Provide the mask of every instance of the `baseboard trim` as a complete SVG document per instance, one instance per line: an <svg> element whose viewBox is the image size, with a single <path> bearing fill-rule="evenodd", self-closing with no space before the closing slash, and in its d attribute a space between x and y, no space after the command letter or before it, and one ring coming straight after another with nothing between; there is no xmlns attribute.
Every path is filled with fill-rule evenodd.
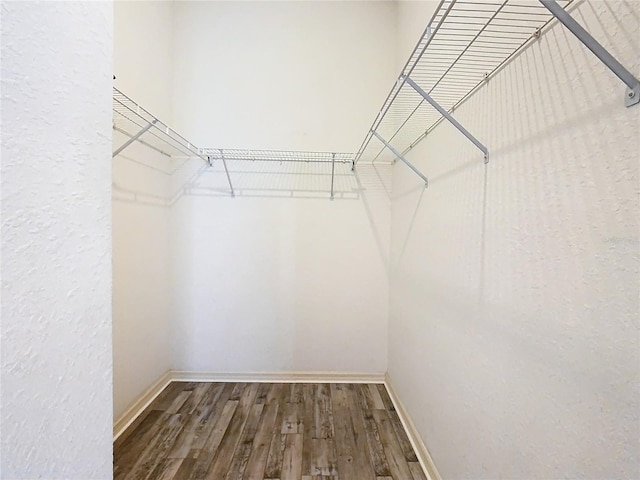
<svg viewBox="0 0 640 480"><path fill-rule="evenodd" d="M386 374L384 384L394 405L400 419L403 425L420 463L426 475L428 480L442 480L432 458L405 407L399 398L393 387L388 374Z"/></svg>
<svg viewBox="0 0 640 480"><path fill-rule="evenodd" d="M120 436L164 389L168 385L173 381L173 372L170 370L163 375L138 398L114 423L113 432L113 441L115 442Z"/></svg>
<svg viewBox="0 0 640 480"><path fill-rule="evenodd" d="M172 381L206 382L242 382L265 383L374 383L383 384L385 380L385 373L353 373L331 372L263 372L241 373L205 372L189 371L172 371Z"/></svg>
<svg viewBox="0 0 640 480"><path fill-rule="evenodd" d="M231 373L169 370L150 387L114 422L113 437L114 443L121 435L151 403L169 383L177 381L186 382L242 382L265 383L372 383L385 384L385 373L353 373L331 372L265 372L243 373Z"/></svg>

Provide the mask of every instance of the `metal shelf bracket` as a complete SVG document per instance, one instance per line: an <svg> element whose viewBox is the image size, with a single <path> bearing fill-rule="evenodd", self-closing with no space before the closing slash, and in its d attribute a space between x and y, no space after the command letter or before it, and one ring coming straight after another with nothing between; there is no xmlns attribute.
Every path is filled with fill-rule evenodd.
<svg viewBox="0 0 640 480"><path fill-rule="evenodd" d="M548 9L555 18L556 18L566 27L593 53L627 86L625 94L625 106L629 107L640 103L640 83L636 77L621 64L590 34L561 6L554 0L539 0L542 5Z"/></svg>
<svg viewBox="0 0 640 480"><path fill-rule="evenodd" d="M371 132L373 136L374 136L388 149L399 159L404 163L417 175L424 180L425 184L425 188L428 187L428 181L427 177L423 174L413 165L399 152L378 134L376 131L372 130Z"/></svg>
<svg viewBox="0 0 640 480"><path fill-rule="evenodd" d="M447 111L441 106L426 92L419 86L408 76L403 75L399 78L407 83L431 105L446 119L466 137L483 152L485 163L488 163L489 154L488 149L467 130Z"/></svg>
<svg viewBox="0 0 640 480"><path fill-rule="evenodd" d="M122 145L112 153L112 158L114 158L122 152L126 148L137 140L152 127L158 122L155 118L154 120L150 122L143 128L139 132L132 136Z"/></svg>
<svg viewBox="0 0 640 480"><path fill-rule="evenodd" d="M332 163L331 183L331 192L330 199L333 200L334 198L334 187L335 167L335 160L336 154L332 152L332 158L331 165Z"/></svg>
<svg viewBox="0 0 640 480"><path fill-rule="evenodd" d="M220 154L221 158L225 171L228 181L232 197L235 197L235 194L233 186L231 180L229 170L228 170L225 158L223 149L220 149Z"/></svg>

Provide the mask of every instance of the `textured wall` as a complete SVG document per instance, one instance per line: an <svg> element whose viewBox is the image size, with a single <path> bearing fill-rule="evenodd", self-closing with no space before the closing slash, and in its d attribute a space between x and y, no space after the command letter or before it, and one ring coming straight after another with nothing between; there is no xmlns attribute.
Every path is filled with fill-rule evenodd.
<svg viewBox="0 0 640 480"><path fill-rule="evenodd" d="M389 179L389 171L363 168L358 182L347 168L339 166L336 187L350 199L329 201L330 169L318 170L312 165L297 166L245 162L229 165L239 194L235 199L219 197L227 179L216 168L200 171L203 162L197 160L175 178L173 190L187 192L174 206L172 222L176 304L176 368L225 372L300 371L385 372L386 368L388 293L389 198L382 179ZM356 151L395 73L395 6L393 2L177 2L175 8L174 54L175 70L173 111L177 126L201 146L349 151Z"/></svg>
<svg viewBox="0 0 640 480"><path fill-rule="evenodd" d="M382 373L386 371L388 300L387 267L388 263L389 199L383 184L374 169L363 167L356 182L348 167L339 168L338 188L360 189L348 199L330 201L326 190L312 198L292 198L284 188L279 199L264 195L229 198L207 195L205 188L213 174L204 174L197 181L202 193L184 196L174 207L175 224L180 226L174 230L176 315L175 335L176 367L180 369L219 372L359 372ZM245 181L264 181L271 184L270 195L293 176L279 173L245 176L235 174L237 188ZM327 174L311 177L301 172L294 176L301 182L329 181ZM379 173L390 184L390 170L388 166Z"/></svg>
<svg viewBox="0 0 640 480"><path fill-rule="evenodd" d="M114 15L114 73L116 77L115 85L134 100L165 122L171 124L171 115L172 105L171 92L173 77L173 20L174 2L162 0L138 0L136 1L117 1L113 3Z"/></svg>
<svg viewBox="0 0 640 480"><path fill-rule="evenodd" d="M173 367L171 325L172 279L170 269L171 251L169 241L170 215L165 200L169 192L171 173L179 164L179 160L173 160L137 142L128 147L113 160L113 281L114 415L116 419L150 386L168 370ZM116 74L115 86L164 121L170 124L172 63L171 50L173 2L146 1L142 2L115 2L114 7L114 67ZM128 139L121 133L114 130L113 144L115 149ZM142 139L154 138L148 132Z"/></svg>
<svg viewBox="0 0 640 480"><path fill-rule="evenodd" d="M190 134L198 145L231 148L309 150L345 152L357 150L395 76L395 1L290 1L205 2L181 1L175 4L174 62L174 111L176 127Z"/></svg>
<svg viewBox="0 0 640 480"><path fill-rule="evenodd" d="M110 197L112 10L108 2L3 2L1 15L2 45L2 86L1 243L2 265L0 430L2 479L106 479L112 476L111 327L111 226Z"/></svg>
<svg viewBox="0 0 640 480"><path fill-rule="evenodd" d="M171 251L169 241L169 207L158 200L166 198L172 161L143 145L137 143L131 145L113 160L113 300L114 418L118 419L125 410L150 386L168 370L173 367L172 351L171 318L172 279L170 269ZM114 132L114 149L125 142L128 138L118 132Z"/></svg>
<svg viewBox="0 0 640 480"><path fill-rule="evenodd" d="M410 412L444 479L540 478L636 478L640 477L639 298L639 222L640 106L623 108L624 86L562 27L555 25L456 112L456 117L489 146L492 161L485 167L480 152L449 125L441 125L408 156L431 178L424 195L419 180L401 164L395 165L392 210L392 256L389 370L393 382ZM581 4L574 15L639 77L640 3L587 1Z"/></svg>

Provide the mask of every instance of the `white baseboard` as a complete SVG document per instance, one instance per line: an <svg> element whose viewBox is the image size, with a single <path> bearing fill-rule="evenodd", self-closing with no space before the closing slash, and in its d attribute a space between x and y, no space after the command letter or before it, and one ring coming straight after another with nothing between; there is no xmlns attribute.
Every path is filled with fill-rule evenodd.
<svg viewBox="0 0 640 480"><path fill-rule="evenodd" d="M185 371L172 371L172 381L205 382L242 382L265 383L376 383L383 384L385 380L385 373L353 373L331 372L264 372L242 373L225 373Z"/></svg>
<svg viewBox="0 0 640 480"><path fill-rule="evenodd" d="M430 455L407 411L395 392L388 375L384 374L323 372L267 372L245 373L222 373L169 370L161 377L138 398L117 420L114 424L114 442L120 436L166 387L170 383L174 381L193 382L244 382L267 383L375 383L384 384L406 431L420 463L427 476L428 480L442 480Z"/></svg>
<svg viewBox="0 0 640 480"><path fill-rule="evenodd" d="M376 383L383 384L385 380L385 374L326 372L267 372L245 373L223 373L188 371L181 371L169 370L141 395L114 423L114 442L159 394L168 384L175 381L192 382L243 382L266 383Z"/></svg>
<svg viewBox="0 0 640 480"><path fill-rule="evenodd" d="M114 443L117 439L127 428L162 391L167 385L173 381L172 376L172 371L168 371L163 375L136 400L114 423L113 436Z"/></svg>
<svg viewBox="0 0 640 480"><path fill-rule="evenodd" d="M394 405L400 419L403 425L420 463L426 475L428 480L442 480L434 463L424 443L404 405L400 400L392 385L388 373L385 377L384 384Z"/></svg>

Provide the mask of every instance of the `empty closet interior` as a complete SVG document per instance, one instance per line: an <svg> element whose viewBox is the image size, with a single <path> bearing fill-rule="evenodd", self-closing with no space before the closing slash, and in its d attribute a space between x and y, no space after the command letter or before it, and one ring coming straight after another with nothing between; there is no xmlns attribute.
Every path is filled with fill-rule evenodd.
<svg viewBox="0 0 640 480"><path fill-rule="evenodd" d="M384 381L396 394L418 452L446 478L622 478L639 474L638 277L640 3L631 1L445 0L361 2L116 2L114 6L113 170L113 352L114 420L129 419L144 397L170 379L249 381L264 379L338 378Z"/></svg>

